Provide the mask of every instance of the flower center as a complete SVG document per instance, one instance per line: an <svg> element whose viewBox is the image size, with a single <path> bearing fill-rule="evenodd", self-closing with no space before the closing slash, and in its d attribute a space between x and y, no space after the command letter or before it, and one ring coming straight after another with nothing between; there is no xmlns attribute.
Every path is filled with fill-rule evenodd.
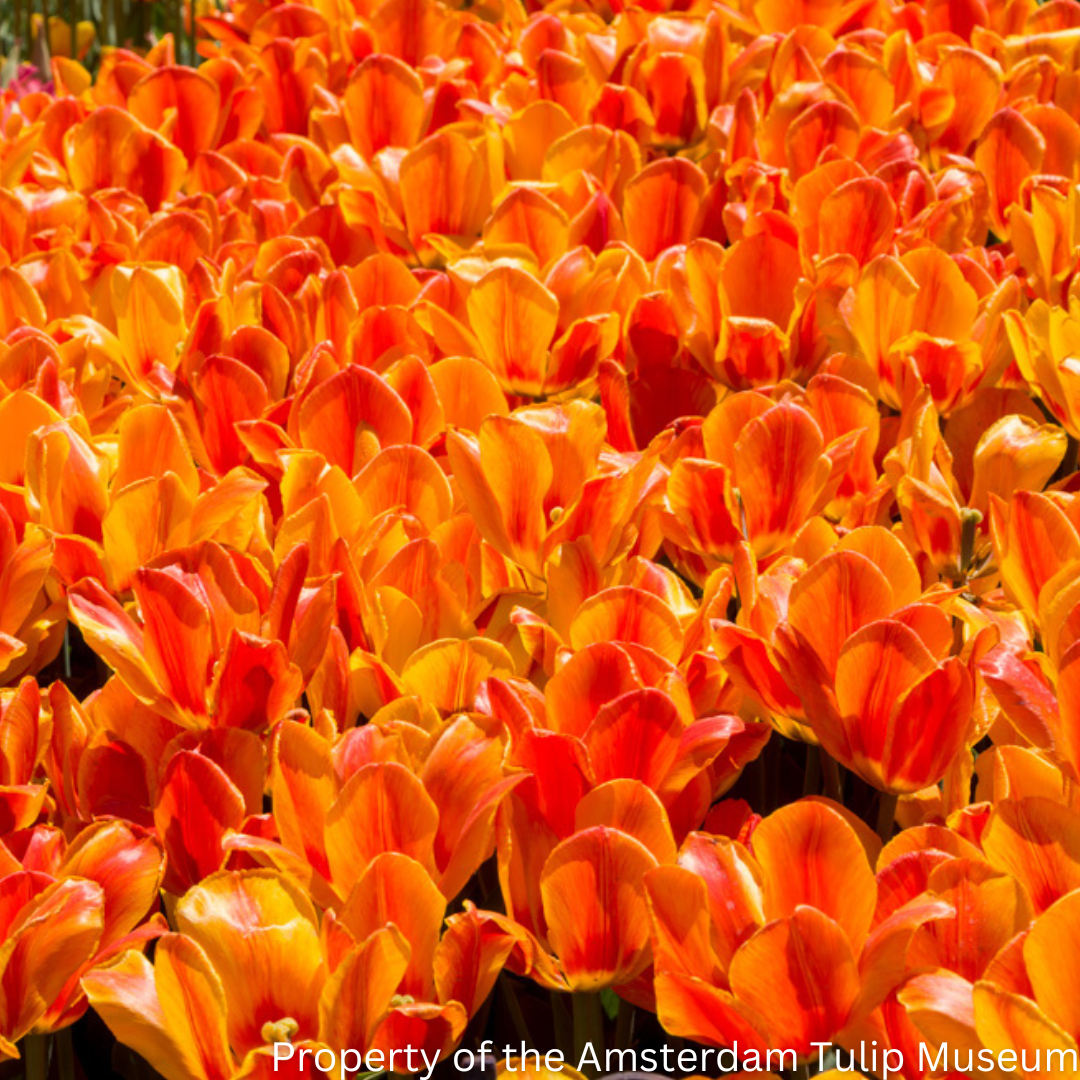
<svg viewBox="0 0 1080 1080"><path fill-rule="evenodd" d="M269 1045L280 1043L290 1043L299 1030L298 1022L291 1017L286 1017L275 1022L266 1022L261 1029L261 1036L264 1042Z"/></svg>

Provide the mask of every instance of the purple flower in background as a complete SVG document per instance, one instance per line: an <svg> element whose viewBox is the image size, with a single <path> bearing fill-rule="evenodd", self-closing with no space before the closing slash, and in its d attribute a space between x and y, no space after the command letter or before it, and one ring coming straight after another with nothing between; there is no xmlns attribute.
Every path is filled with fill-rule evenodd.
<svg viewBox="0 0 1080 1080"><path fill-rule="evenodd" d="M30 94L39 91L50 93L54 92L54 83L52 79L46 80L37 66L29 62L20 64L0 94L0 127L5 125L18 100Z"/></svg>
<svg viewBox="0 0 1080 1080"><path fill-rule="evenodd" d="M53 79L45 79L37 66L32 63L22 63L7 88L13 91L16 100L34 92L41 91L52 93L54 89Z"/></svg>

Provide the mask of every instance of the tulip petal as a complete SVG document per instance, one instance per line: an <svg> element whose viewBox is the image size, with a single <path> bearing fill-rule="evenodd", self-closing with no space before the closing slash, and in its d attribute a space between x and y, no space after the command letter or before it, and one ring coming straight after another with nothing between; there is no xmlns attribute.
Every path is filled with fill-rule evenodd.
<svg viewBox="0 0 1080 1080"><path fill-rule="evenodd" d="M996 807L982 837L984 852L992 864L1006 870L1025 885L1038 915L1066 894L1080 887L1080 825L1073 812L1063 805L1047 798L1006 799Z"/></svg>
<svg viewBox="0 0 1080 1080"><path fill-rule="evenodd" d="M225 1000L220 982L198 945L180 935L167 935L157 943L162 985L158 987L155 969L139 951L129 950L115 964L86 973L82 982L90 1002L117 1039L151 1063L168 1080L228 1080L233 1070L224 1029ZM190 1018L198 1017L199 1029L193 1029Z"/></svg>
<svg viewBox="0 0 1080 1080"><path fill-rule="evenodd" d="M1078 1051L1076 1040L1066 1031L1055 1024L1031 1002L1025 998L1002 989L989 982L980 982L974 987L975 1026L979 1039L993 1054L999 1055L1004 1051L1022 1052L1032 1060L1046 1062L1037 1075L1051 1080L1063 1080L1075 1072L1065 1066L1066 1061L1076 1056ZM1060 1056L1050 1057L1051 1051L1062 1051ZM1050 1065L1055 1059L1060 1063L1059 1069Z"/></svg>
<svg viewBox="0 0 1080 1080"><path fill-rule="evenodd" d="M671 246L688 243L708 182L700 168L684 158L672 158L653 162L637 173L625 188L623 214L629 244L647 261L651 261Z"/></svg>
<svg viewBox="0 0 1080 1080"><path fill-rule="evenodd" d="M424 867L407 856L389 851L376 857L364 871L339 914L341 922L358 941L363 941L382 927L392 924L400 931L408 945L408 965L398 977L398 992L426 1001L432 994L432 966L446 905L444 898Z"/></svg>
<svg viewBox="0 0 1080 1080"><path fill-rule="evenodd" d="M673 663L681 658L683 633L677 617L668 605L656 595L630 586L617 586L598 593L582 604L571 625L570 640L576 651L601 642L619 642L643 645Z"/></svg>
<svg viewBox="0 0 1080 1080"><path fill-rule="evenodd" d="M335 1047L352 1048L364 1052L372 1046L376 1030L388 1014L409 961L410 951L408 941L395 926L388 926L374 931L346 955L325 984L319 1004L319 1031L328 1044Z"/></svg>
<svg viewBox="0 0 1080 1080"><path fill-rule="evenodd" d="M638 840L601 825L579 832L556 847L547 860L539 883L551 944L559 956L572 990L593 990L631 980L649 965L649 930L643 883L645 872L657 865L654 857Z"/></svg>
<svg viewBox="0 0 1080 1080"><path fill-rule="evenodd" d="M414 859L431 873L435 873L434 846L439 821L438 809L418 778L401 764L389 762L368 765L356 772L345 785L325 818L326 847L332 882L338 890L350 888L376 856L384 852L398 852Z"/></svg>
<svg viewBox="0 0 1080 1080"><path fill-rule="evenodd" d="M754 854L765 875L765 912L772 919L793 915L800 905L808 905L828 916L848 934L853 954L861 948L871 925L876 891L871 868L861 841L847 821L824 802L801 801L780 809L763 820L753 834L752 843Z"/></svg>
<svg viewBox="0 0 1080 1080"><path fill-rule="evenodd" d="M312 1037L317 1033L317 997L325 975L313 905L297 885L284 876L268 869L217 873L188 891L176 906L176 920L181 931L198 942L220 978L228 1003L227 1020L229 1043L235 1053L243 1055L264 1043L263 1026L290 1017L299 1024L299 1038Z"/></svg>
<svg viewBox="0 0 1080 1080"><path fill-rule="evenodd" d="M737 949L766 923L763 871L743 845L727 838L693 832L684 842L678 858L678 865L692 871L705 881L710 914L712 948L722 969L727 970Z"/></svg>
<svg viewBox="0 0 1080 1080"><path fill-rule="evenodd" d="M1080 894L1070 894L1053 904L1035 922L1023 946L1023 955L1036 1000L1048 1019L1069 1032L1080 1031L1080 1000L1077 996L1078 980L1071 966L1061 965L1061 958L1067 955L1077 936L1076 914L1080 900Z"/></svg>
<svg viewBox="0 0 1080 1080"><path fill-rule="evenodd" d="M622 695L601 708L583 737L598 784L621 778L635 779L654 789L660 785L676 760L682 728L682 721L674 704L668 696L659 690L641 689Z"/></svg>
<svg viewBox="0 0 1080 1080"><path fill-rule="evenodd" d="M220 868L224 860L223 839L230 830L239 829L246 811L242 794L222 770L208 758L190 751L181 751L170 758L162 777L153 819L162 840L168 861L165 887L176 895L182 895L189 888Z"/></svg>
<svg viewBox="0 0 1080 1080"><path fill-rule="evenodd" d="M737 999L765 1018L774 1045L794 1049L799 1056L809 1055L812 1042L832 1042L849 1020L860 986L848 936L835 921L814 908L798 906L792 915L768 924L747 941L734 956L729 973L732 989Z"/></svg>

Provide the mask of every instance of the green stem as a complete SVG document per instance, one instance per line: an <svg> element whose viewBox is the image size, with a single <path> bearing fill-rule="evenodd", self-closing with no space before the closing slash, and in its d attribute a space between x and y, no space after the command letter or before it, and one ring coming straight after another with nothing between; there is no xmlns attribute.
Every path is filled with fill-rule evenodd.
<svg viewBox="0 0 1080 1080"><path fill-rule="evenodd" d="M22 1046L22 1051L25 1063L25 1080L47 1080L49 1069L49 1043L50 1037L46 1035L27 1035L23 1041Z"/></svg>
<svg viewBox="0 0 1080 1080"><path fill-rule="evenodd" d="M620 999L616 1022L615 1044L618 1049L628 1049L632 1046L634 1035L635 1008L628 1000Z"/></svg>
<svg viewBox="0 0 1080 1080"><path fill-rule="evenodd" d="M50 13L48 0L42 0L42 11L43 15L42 32L42 40L44 51L43 55L47 58L51 56L51 52L49 32ZM41 72L44 77L48 77L48 64Z"/></svg>
<svg viewBox="0 0 1080 1080"><path fill-rule="evenodd" d="M876 831L883 844L887 844L892 838L898 801L898 795L885 792L881 792L878 811Z"/></svg>
<svg viewBox="0 0 1080 1080"><path fill-rule="evenodd" d="M503 997L517 1036L526 1047L535 1048L536 1044L531 1035L519 1001L516 987L509 976L504 971L500 976L503 993Z"/></svg>
<svg viewBox="0 0 1080 1080"><path fill-rule="evenodd" d="M782 766L783 750L783 740L774 734L769 740L762 755L766 759L765 766L766 791L765 808L763 814L771 813L780 806L780 774Z"/></svg>
<svg viewBox="0 0 1080 1080"><path fill-rule="evenodd" d="M55 1044L58 1062L58 1070L59 1080L76 1080L75 1061L71 1027L68 1027L56 1033Z"/></svg>
<svg viewBox="0 0 1080 1080"><path fill-rule="evenodd" d="M737 487L732 490L739 512L740 529L744 538L749 538L746 512L741 492Z"/></svg>
<svg viewBox="0 0 1080 1080"><path fill-rule="evenodd" d="M596 1059L603 1063L604 1057L603 1007L598 992L586 993L578 992L573 997L573 1023L575 1054L575 1065L580 1064L582 1058L590 1047ZM582 1071L588 1076L598 1076L599 1072L590 1061Z"/></svg>
<svg viewBox="0 0 1080 1080"><path fill-rule="evenodd" d="M1062 478L1068 477L1077 471L1078 465L1078 455L1080 455L1080 441L1069 435L1068 439L1066 451L1059 469Z"/></svg>
<svg viewBox="0 0 1080 1080"><path fill-rule="evenodd" d="M960 563L961 575L966 577L970 570L974 559L975 545L978 525L982 520L982 514L977 510L965 508L961 511L961 540Z"/></svg>
<svg viewBox="0 0 1080 1080"><path fill-rule="evenodd" d="M820 751L820 761L825 780L824 791L826 796L842 806L844 802L843 793L843 783L839 765L825 750Z"/></svg>
<svg viewBox="0 0 1080 1080"><path fill-rule="evenodd" d="M767 785L766 760L767 755L763 750L753 763L754 797L754 808L763 815L766 811ZM770 735L769 741L779 737L774 730Z"/></svg>
<svg viewBox="0 0 1080 1080"><path fill-rule="evenodd" d="M821 784L821 755L819 746L807 743L807 755L804 775L803 796L818 795Z"/></svg>
<svg viewBox="0 0 1080 1080"><path fill-rule="evenodd" d="M570 1017L565 1002L565 996L557 991L551 991L551 1004L555 1036L555 1040L559 1048L563 1050L566 1057L568 1058L573 1049L573 1037Z"/></svg>
<svg viewBox="0 0 1080 1080"><path fill-rule="evenodd" d="M499 885L497 872L493 866L492 860L486 860L480 867L477 873L477 883L480 887L481 897L481 907L487 908L492 897L498 895Z"/></svg>

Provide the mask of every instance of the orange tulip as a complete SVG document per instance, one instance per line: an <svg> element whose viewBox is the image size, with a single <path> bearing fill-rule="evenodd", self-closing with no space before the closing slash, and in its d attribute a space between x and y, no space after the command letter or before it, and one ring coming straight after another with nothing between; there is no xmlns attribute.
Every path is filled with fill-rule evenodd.
<svg viewBox="0 0 1080 1080"><path fill-rule="evenodd" d="M638 500L652 478L653 462L647 457L621 461L600 457L605 419L597 407L584 403L569 403L563 406L527 408L507 417L490 417L482 423L478 438L453 432L448 439L449 460L482 535L494 548L534 576L543 577L545 561L559 544L590 535L598 557L604 564L614 557L639 508ZM555 470L555 463L564 460L572 467Z"/></svg>
<svg viewBox="0 0 1080 1080"><path fill-rule="evenodd" d="M47 736L42 732L40 691L34 678L22 680L17 690L0 692L0 729L3 749L0 759L0 836L32 826L43 810L48 794L48 788L34 782L37 766L44 754Z"/></svg>
<svg viewBox="0 0 1080 1080"><path fill-rule="evenodd" d="M76 1021L87 1008L87 1000L81 991L80 980L84 973L107 963L123 951L143 948L166 929L163 917L156 910L164 863L162 850L152 837L119 821L98 822L81 831L67 847L56 867L55 876L62 881L81 879L98 884L102 891L102 927L95 949L76 970L70 972L61 992L51 1003L47 1013L35 1027L36 1031L57 1030Z"/></svg>
<svg viewBox="0 0 1080 1080"><path fill-rule="evenodd" d="M742 765L759 752L764 741L759 725L745 725L734 716L689 717L690 703L676 669L650 648L627 641L627 631L598 620L602 607L590 611L599 639L575 641L581 648L549 681L539 717L524 690L508 682L493 680L488 691L496 712L512 730L509 762L533 773L509 794L499 811L499 867L504 900L513 918L555 953L565 986L586 990L632 983L648 966L641 878L651 866L672 861L677 839L699 823L711 799L730 786ZM642 684L650 669L665 690ZM541 969L533 976L549 985L552 977ZM567 907L564 895L576 895L581 902ZM624 644L608 643L610 636L624 637ZM641 613L640 625L657 615ZM618 606L603 594L609 610Z"/></svg>
<svg viewBox="0 0 1080 1080"><path fill-rule="evenodd" d="M673 541L712 559L730 558L745 538L759 558L782 551L811 516L821 512L835 496L845 471L867 429L855 428L838 432L828 443L811 410L793 401L772 402L762 394L749 392L728 398L707 416L701 427L702 455L678 459L672 469L667 488L668 519L665 527Z"/></svg>
<svg viewBox="0 0 1080 1080"><path fill-rule="evenodd" d="M493 848L496 811L502 800L521 778L503 776L501 745L463 715L429 738L408 724L355 729L332 745L313 731L287 721L279 732L273 783L280 842L234 834L225 845L297 875L322 902L347 897L355 879L381 853L394 852L409 856L428 872L448 899L456 895ZM428 744L422 769L409 750L419 737ZM368 825L372 812L383 813L385 828L373 834Z"/></svg>
<svg viewBox="0 0 1080 1080"><path fill-rule="evenodd" d="M871 261L861 273L848 314L850 329L857 342L873 391L895 407L899 406L904 372L913 370L914 377L930 389L938 408L944 413L965 397L981 375L981 359L971 344L979 297L966 280L957 265L939 248L923 248L898 258L884 254Z"/></svg>
<svg viewBox="0 0 1080 1080"><path fill-rule="evenodd" d="M396 1035L408 1028L411 1044L431 1054L448 1052L461 1036L470 1013L483 1001L515 940L511 934L473 909L456 918L440 940L443 902L422 867L404 855L387 855L373 863L337 916L317 914L309 899L289 877L267 870L217 873L188 892L175 908L179 932L165 935L158 943L152 964L136 951L124 952L114 963L85 975L82 982L90 1001L116 1035L167 1077L257 1075L276 1044L357 1051L401 1049ZM251 971L264 971L266 983L252 983ZM298 1054L289 1068L303 1070L303 1058ZM174 999L186 1003L182 1010L167 1008ZM461 993L464 1000L442 997L451 991ZM432 1004L413 1003L414 993Z"/></svg>
<svg viewBox="0 0 1080 1080"><path fill-rule="evenodd" d="M185 163L183 154L128 113L114 106L106 106L94 111L80 124L70 129L64 140L63 155L74 189L87 193L117 182L145 200L154 211L175 195L184 177Z"/></svg>
<svg viewBox="0 0 1080 1080"><path fill-rule="evenodd" d="M792 589L786 622L776 629L776 645L786 680L804 702L810 724L827 753L875 786L889 792L915 792L942 778L953 758L965 748L972 736L973 677L964 659L950 655L954 639L947 615L933 604L915 602L898 608L895 590L870 560L851 547L832 552L804 574ZM842 622L825 629L810 613L820 602L846 614Z"/></svg>
<svg viewBox="0 0 1080 1080"><path fill-rule="evenodd" d="M855 529L836 542L828 538L828 546L810 568L795 558L776 562L767 572L759 573L751 557L744 549L736 550L737 581L744 600L736 622L722 619L712 621L714 643L725 670L748 699L783 733L815 742L819 738L813 719L821 700L807 697L788 670L787 644L801 633L806 641L813 641L820 663L819 678L834 670L843 640L832 640L815 615L825 603L846 613L840 637L919 602L921 585L915 562L897 539L885 529L873 526Z"/></svg>
<svg viewBox="0 0 1080 1080"><path fill-rule="evenodd" d="M162 869L162 854L155 842L116 820L88 827L68 846L61 840L47 870L12 867L0 880L0 892L5 896L4 957L0 979L4 989L5 1008L0 1014L0 1049L5 1057L20 1056L14 1044L26 1034L45 1033L68 1026L82 1015L88 1004L80 989L81 976L127 949L136 954L165 929L159 915L144 922L155 902Z"/></svg>
<svg viewBox="0 0 1080 1080"><path fill-rule="evenodd" d="M183 727L246 727L259 731L288 712L317 662L329 629L333 582L304 583L308 549L300 545L283 563L271 590L257 577L242 578L224 550L211 544L175 553L167 566L137 571L133 588L143 616L139 626L97 582L86 578L69 592L73 618L96 649L111 661L136 697ZM214 671L211 658L222 654L222 664Z"/></svg>
<svg viewBox="0 0 1080 1080"><path fill-rule="evenodd" d="M15 1043L41 1021L56 998L60 996L68 979L92 957L102 930L102 888L96 882L75 878L58 881L34 872L20 872L0 878L0 894L5 897L7 918L3 933L7 956L0 979L4 989L5 1006L0 1023L0 1051L6 1059L20 1056Z"/></svg>
<svg viewBox="0 0 1080 1080"><path fill-rule="evenodd" d="M908 880L910 889L925 885L955 903L958 923L950 928L948 921L920 930L910 949L913 962L935 965L936 971L911 977L896 995L915 1031L925 1042L933 1060L943 1044L952 1043L960 1053L954 1060L952 1046L947 1052L948 1063L965 1060L969 1046L976 1056L981 1051L995 1054L1010 1049L1027 1051L1029 1066L1034 1064L1034 1050L1076 1046L1071 1033L1056 1026L1030 999L1037 997L1031 984L1038 981L1037 950L1053 932L1057 948L1063 940L1060 917L1066 914L1070 897L1064 898L1037 918L1030 930L1031 914L1025 892L1013 879L995 873L972 851L954 847L952 853L931 849L945 837L923 836L907 845L911 850L896 855L896 880ZM913 859L921 860L925 866L914 873ZM963 931L964 926L981 927L978 934ZM1038 1002L1046 1002L1040 988Z"/></svg>
<svg viewBox="0 0 1080 1080"><path fill-rule="evenodd" d="M904 943L953 911L947 903L920 897L899 905L891 917L874 924L875 887L869 862L877 853L876 841L846 813L824 800L802 800L765 819L754 831L750 851L736 841L694 833L686 839L675 865L654 870L646 878L655 955L658 1014L668 1031L721 1047L737 1042L765 1062L770 1047L810 1058L814 1042L854 1043L863 1023L904 978Z"/></svg>
<svg viewBox="0 0 1080 1080"><path fill-rule="evenodd" d="M1069 893L1038 917L1027 934L1016 943L1017 948L1005 947L985 974L984 980L976 983L972 995L975 1029L981 1043L995 1053L1011 1050L1023 1053L1029 1063L1034 1064L1036 1052L1041 1052L1041 1066L1052 1076L1067 1072L1067 1058L1057 1055L1062 1064L1055 1070L1051 1050L1071 1052L1075 1057L1080 1036L1075 1007L1070 1001L1068 988L1073 977L1068 966L1062 973L1060 964L1074 933L1069 923L1076 911L1077 893ZM1010 965L1006 952L1012 952L1016 958Z"/></svg>

